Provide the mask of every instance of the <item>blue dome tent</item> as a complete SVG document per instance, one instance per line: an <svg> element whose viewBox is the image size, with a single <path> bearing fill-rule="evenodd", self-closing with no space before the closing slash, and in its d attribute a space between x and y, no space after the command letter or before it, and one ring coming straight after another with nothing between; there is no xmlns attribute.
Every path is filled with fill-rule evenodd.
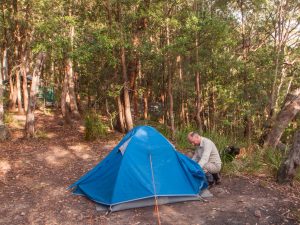
<svg viewBox="0 0 300 225"><path fill-rule="evenodd" d="M184 155L176 151L173 145L161 134L155 129L149 126L138 126L131 130L109 154L102 161L86 174L68 188L73 188L73 193L85 196L111 211L115 211L143 206L156 205L155 200L160 204L199 199L199 192L207 187L205 175L200 166L196 163Z"/></svg>

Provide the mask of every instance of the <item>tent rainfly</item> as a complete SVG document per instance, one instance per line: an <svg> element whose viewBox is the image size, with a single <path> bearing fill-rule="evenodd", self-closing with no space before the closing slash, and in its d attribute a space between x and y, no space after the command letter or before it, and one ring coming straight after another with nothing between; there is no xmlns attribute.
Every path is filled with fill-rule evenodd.
<svg viewBox="0 0 300 225"><path fill-rule="evenodd" d="M207 184L204 172L198 164L176 150L172 144L161 134L155 129L149 126L138 126L131 130L109 154L100 163L69 187L73 189L73 194L83 195L94 201L110 211L117 211L126 209L153 205L192 200L199 200L199 194L203 189L207 188Z"/></svg>

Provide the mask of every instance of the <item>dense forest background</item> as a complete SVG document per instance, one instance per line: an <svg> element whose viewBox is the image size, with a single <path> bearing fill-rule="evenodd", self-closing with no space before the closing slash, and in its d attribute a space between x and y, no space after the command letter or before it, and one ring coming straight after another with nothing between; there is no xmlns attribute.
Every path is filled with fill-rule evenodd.
<svg viewBox="0 0 300 225"><path fill-rule="evenodd" d="M0 79L0 126L2 131L8 128L9 112L16 112L27 115L25 129L25 136L32 137L36 134L34 111L36 107L51 107L60 110L67 124L71 124L73 120L84 119L88 132L87 137L92 138L104 133L106 129L114 129L125 133L135 125L148 124L155 126L173 140L184 140L187 130L197 130L210 136L217 142L224 140L224 146L228 144L239 143L249 150L249 146L279 147L289 149L299 128L300 94L300 50L299 46L300 20L300 2L296 0L209 0L176 0L170 1L148 0L143 1L135 0L1 0L0 25L1 74Z"/></svg>

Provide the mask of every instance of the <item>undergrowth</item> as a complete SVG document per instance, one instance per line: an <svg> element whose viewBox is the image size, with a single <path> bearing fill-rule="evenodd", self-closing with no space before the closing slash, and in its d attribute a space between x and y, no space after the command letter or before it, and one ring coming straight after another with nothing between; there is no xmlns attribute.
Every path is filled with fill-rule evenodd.
<svg viewBox="0 0 300 225"><path fill-rule="evenodd" d="M85 129L85 139L89 141L94 140L98 138L101 138L106 136L108 131L108 126L105 124L104 123L97 114L93 112L90 112L86 114L84 119Z"/></svg>
<svg viewBox="0 0 300 225"><path fill-rule="evenodd" d="M283 160L286 157L287 151L282 151L275 149L270 148L266 149L254 144L249 145L247 141L242 139L236 141L235 138L221 135L216 132L206 132L201 135L210 139L214 142L218 149L220 153L222 161L222 173L228 175L249 174L256 175L273 177L275 178ZM195 148L187 141L187 137L188 133L195 130L193 127L186 127L176 131L174 140L176 148L181 152L185 153L193 153ZM226 147L232 145L239 147L241 149L241 153L236 158L231 161L225 161L226 157L222 157L226 154L224 151ZM158 129L168 138L172 137L171 136L170 131L166 126L160 125ZM296 174L295 179L300 181L300 167Z"/></svg>

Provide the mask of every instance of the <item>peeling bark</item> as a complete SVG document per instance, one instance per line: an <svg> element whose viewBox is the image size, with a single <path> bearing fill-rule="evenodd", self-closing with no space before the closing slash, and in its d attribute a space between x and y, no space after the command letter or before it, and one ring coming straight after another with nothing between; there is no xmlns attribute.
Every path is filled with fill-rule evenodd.
<svg viewBox="0 0 300 225"><path fill-rule="evenodd" d="M287 158L282 164L278 172L277 177L277 181L280 183L287 183L292 182L293 178L295 177L297 168L300 166L300 130L297 130L294 136L293 144L289 152L289 154Z"/></svg>
<svg viewBox="0 0 300 225"><path fill-rule="evenodd" d="M124 97L124 110L126 126L126 130L128 131L132 129L133 128L133 124L131 112L130 99L128 90L129 86L127 74L125 58L125 50L123 46L121 49L121 57L122 73L124 85L123 91Z"/></svg>
<svg viewBox="0 0 300 225"><path fill-rule="evenodd" d="M34 137L35 133L35 116L34 114L36 102L36 97L39 84L39 81L42 70L43 65L46 55L45 53L39 53L36 60L35 67L33 73L32 81L29 98L28 104L28 108L27 112L26 117L25 134L27 138L31 138Z"/></svg>
<svg viewBox="0 0 300 225"><path fill-rule="evenodd" d="M287 127L291 120L293 120L297 114L300 110L300 87L292 92L288 95L287 95L284 107L282 109L279 113L274 123L274 124L269 133L264 144L264 147L276 147L278 144L283 133L285 128Z"/></svg>

